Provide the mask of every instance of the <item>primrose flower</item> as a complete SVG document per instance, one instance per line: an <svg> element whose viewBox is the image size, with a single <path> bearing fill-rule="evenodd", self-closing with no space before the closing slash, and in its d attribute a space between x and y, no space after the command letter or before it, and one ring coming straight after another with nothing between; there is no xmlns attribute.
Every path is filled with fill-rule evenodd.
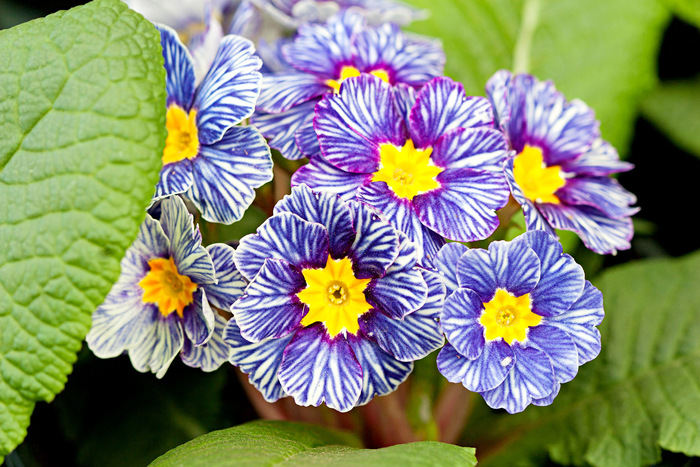
<svg viewBox="0 0 700 467"><path fill-rule="evenodd" d="M384 24L375 28L369 27L363 17L350 10L333 17L325 24L307 24L301 27L295 40L282 46L282 53L287 61L294 69L265 75L257 110L268 114L256 114L251 120L270 141L270 145L281 152L284 157L293 160L318 153L318 144L312 124L314 109L321 96L339 91L341 83L346 79L364 74L372 74L391 84L404 83L414 87L419 87L431 79L442 74L445 58L440 44L432 40L405 35L396 24Z"/></svg>
<svg viewBox="0 0 700 467"><path fill-rule="evenodd" d="M196 88L191 56L172 29L159 25L166 71L167 108L166 123L168 134L162 158L163 164L153 200L181 193L191 200L207 221L228 224L239 220L254 198L256 188L272 179L272 162L269 147L257 129L250 126L234 126L252 114L260 88L261 74L257 71L261 65L260 59L254 56L253 44L246 39L230 35L223 38L212 66L201 83Z"/></svg>
<svg viewBox="0 0 700 467"><path fill-rule="evenodd" d="M287 27L296 28L305 23L312 22L322 22L342 10L350 9L361 14L374 24L380 24L390 22L405 25L413 21L425 18L425 12L396 0L338 0L334 1L326 0L251 0L258 6Z"/></svg>
<svg viewBox="0 0 700 467"><path fill-rule="evenodd" d="M415 245L367 206L356 202L346 203L332 193L316 193L301 185L276 205L274 214L254 234L242 238L235 255L235 262L242 274L251 281L243 296L231 307L234 317L226 326L224 339L231 347L230 363L240 367L269 402L290 395L298 405L317 406L324 402L331 408L344 412L394 390L412 371L414 361L441 347L445 341L435 320L444 299L444 288L437 274L416 268Z"/></svg>
<svg viewBox="0 0 700 467"><path fill-rule="evenodd" d="M596 357L600 351L600 335L597 328L604 316L602 294L584 278L584 271L568 254L562 254L562 247L555 238L543 231L528 231L510 242L497 241L490 244L488 250L470 249L460 244L451 243L441 249L437 262L439 271L443 275L449 295L440 314L440 323L448 342L438 355L437 363L439 371L452 383L461 382L467 389L480 393L491 408L504 408L511 413L521 412L530 404L549 405L558 394L561 384L572 380L578 372L578 367Z"/></svg>
<svg viewBox="0 0 700 467"><path fill-rule="evenodd" d="M466 97L462 85L444 77L432 79L416 94L410 87L403 85L392 87L370 74L344 81L338 94L326 95L316 107L314 125L322 153L312 158L309 164L299 169L292 178L292 185L304 183L314 188L335 192L347 199L355 197L381 211L396 228L406 233L410 239L418 244L422 265L429 266L444 241L442 237L465 242L487 238L499 226L495 211L507 203L509 192L501 167L508 154L506 141L501 132L492 128L492 110L488 101L480 97Z"/></svg>
<svg viewBox="0 0 700 467"><path fill-rule="evenodd" d="M527 74L514 75L502 69L487 82L486 92L494 107L498 124L505 133L515 154L505 165L505 172L514 198L522 206L528 229L544 230L555 236L555 229L570 230L578 234L588 248L600 254L614 253L618 250L629 249L633 231L631 216L639 210L630 206L636 202L636 197L621 186L617 180L610 178L611 174L629 170L634 166L620 161L616 150L600 137L599 124L592 110L579 100L567 101L551 82L541 82Z"/></svg>
<svg viewBox="0 0 700 467"><path fill-rule="evenodd" d="M228 357L228 348L222 340L223 329L226 321L210 305L226 310L242 294L246 284L233 263L233 249L225 244L214 244L204 249L198 229L193 228L192 218L179 196L161 201L161 217L159 221L147 215L134 242L121 261L121 275L103 302L92 315L92 328L86 338L89 347L99 358L112 358L127 352L134 367L141 372L151 371L159 378L163 377L174 358L179 354L185 364L207 371L216 370Z"/></svg>

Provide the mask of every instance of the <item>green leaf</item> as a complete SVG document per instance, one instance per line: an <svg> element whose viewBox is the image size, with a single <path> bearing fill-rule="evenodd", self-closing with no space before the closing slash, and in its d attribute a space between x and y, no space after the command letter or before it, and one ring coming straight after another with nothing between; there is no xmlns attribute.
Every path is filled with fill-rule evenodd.
<svg viewBox="0 0 700 467"><path fill-rule="evenodd" d="M695 25L695 26L700 27L700 0L663 0L674 13L684 20Z"/></svg>
<svg viewBox="0 0 700 467"><path fill-rule="evenodd" d="M598 466L625 466L650 465L661 460L661 448L694 456L700 455L700 288L700 252L681 259L648 260L617 267L604 274L597 285L604 294L606 317L601 327L603 347L600 357L581 368L575 380L562 386L561 392L550 407L531 407L517 416L496 416L489 420L493 430L468 441L475 444L483 457L479 459L486 465L536 465L549 455L555 462L580 465L586 463Z"/></svg>
<svg viewBox="0 0 700 467"><path fill-rule="evenodd" d="M700 157L700 77L694 80L664 83L647 96L643 102L642 111L644 116L652 122L668 136L676 145L685 150Z"/></svg>
<svg viewBox="0 0 700 467"><path fill-rule="evenodd" d="M441 38L447 55L446 74L464 83L468 94L483 94L486 81L498 70L503 68L518 72L530 72L542 80L551 79L568 99L580 98L593 108L601 122L602 135L623 153L627 150L640 98L656 84L655 64L657 52L669 13L655 0L590 0L583 2L579 0L409 0L413 4L431 11L431 19L413 24L410 29L415 32Z"/></svg>
<svg viewBox="0 0 700 467"><path fill-rule="evenodd" d="M153 26L118 0L101 0L0 32L0 163L0 369L0 455L9 452L24 438L35 401L51 401L63 387L90 325L90 317L119 275L119 260L136 235L157 180L165 133L165 100L164 71L158 34Z"/></svg>
<svg viewBox="0 0 700 467"><path fill-rule="evenodd" d="M308 424L273 421L256 421L225 430L213 432L195 439L165 454L154 461L150 466L206 466L229 465L235 460L235 465L294 465L325 464L354 466L393 465L474 466L476 462L473 448L465 448L437 442L418 442L371 450L359 449L360 443L353 435Z"/></svg>

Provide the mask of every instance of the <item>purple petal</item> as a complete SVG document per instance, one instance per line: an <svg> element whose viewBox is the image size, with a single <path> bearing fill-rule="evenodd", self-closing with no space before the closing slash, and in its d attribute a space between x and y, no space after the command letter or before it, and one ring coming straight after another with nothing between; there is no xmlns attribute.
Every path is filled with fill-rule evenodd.
<svg viewBox="0 0 700 467"><path fill-rule="evenodd" d="M522 190L515 181L513 170L514 157L509 157L504 164L504 173L514 199L521 205L526 222L526 226L527 230L543 230L556 238L556 233L554 229L549 223L547 219L539 212L538 207L545 206L545 204L541 204L535 205L533 202L526 198Z"/></svg>
<svg viewBox="0 0 700 467"><path fill-rule="evenodd" d="M358 174L352 173L339 169L325 160L321 154L317 154L311 159L309 163L299 168L292 176L291 183L292 187L305 184L314 189L318 189L339 195L343 200L348 201L354 199L357 191L361 186L370 182L373 174Z"/></svg>
<svg viewBox="0 0 700 467"><path fill-rule="evenodd" d="M446 295L449 296L459 287L457 276L457 266L459 258L470 248L460 243L452 242L443 246L440 250L435 260L435 266L446 288Z"/></svg>
<svg viewBox="0 0 700 467"><path fill-rule="evenodd" d="M287 160L297 160L303 158L304 155L296 144L295 135L297 130L307 125L313 130L312 123L314 107L318 101L314 100L296 106L284 112L276 114L254 114L251 118L251 124L255 126L269 141L270 147L278 150Z"/></svg>
<svg viewBox="0 0 700 467"><path fill-rule="evenodd" d="M177 105L187 112L189 111L192 101L195 89L195 75L191 56L175 31L169 27L164 25L155 25L161 36L161 45L163 50L164 64L166 71L166 89L167 97L166 106Z"/></svg>
<svg viewBox="0 0 700 467"><path fill-rule="evenodd" d="M208 301L215 307L228 311L231 305L243 294L247 284L240 272L236 269L234 259L235 250L228 245L220 243L208 245L207 250L211 257L214 266L217 283L204 286L207 296Z"/></svg>
<svg viewBox="0 0 700 467"><path fill-rule="evenodd" d="M566 180L566 185L557 191L556 196L566 205L582 205L589 206L598 210L608 217L613 218L629 217L638 212L640 208L634 208L629 206L637 202L637 197L623 188L617 180L607 177L577 177Z"/></svg>
<svg viewBox="0 0 700 467"><path fill-rule="evenodd" d="M437 166L449 169L456 169L469 168L490 171L501 175L503 164L508 155L508 147L503 133L490 128L479 128L475 129L457 128L450 131L439 139L431 155L431 159Z"/></svg>
<svg viewBox="0 0 700 467"><path fill-rule="evenodd" d="M223 339L223 335L224 329L227 323L226 319L217 313L213 313L215 321L213 333L207 343L200 346L195 346L189 339L185 339L182 351L180 355L183 362L187 365L194 368L200 368L202 371L209 372L217 370L229 357L229 348Z"/></svg>
<svg viewBox="0 0 700 467"><path fill-rule="evenodd" d="M205 292L200 289L194 293L193 302L184 309L183 314L183 325L186 337L185 341L191 341L193 345L198 346L206 343L211 337L214 330L214 314L209 305Z"/></svg>
<svg viewBox="0 0 700 467"><path fill-rule="evenodd" d="M577 374L579 366L578 355L576 346L572 338L569 334L557 327L553 326L549 326L543 323L528 330L528 346L532 346L544 352L549 358L553 367L557 382L561 383L565 383L572 380Z"/></svg>
<svg viewBox="0 0 700 467"><path fill-rule="evenodd" d="M444 332L448 341L460 354L469 359L477 358L482 353L485 343L484 328L479 320L484 308L481 298L472 290L460 288L446 299L440 315L440 326Z"/></svg>
<svg viewBox="0 0 700 467"><path fill-rule="evenodd" d="M341 334L333 339L329 338L324 327L320 322L296 333L284 352L279 373L280 382L285 391L301 406L318 406L324 402L329 407L341 412L347 412L357 404L362 389L363 371L351 347Z"/></svg>
<svg viewBox="0 0 700 467"><path fill-rule="evenodd" d="M307 286L301 273L285 261L274 259L266 259L260 271L248 287L245 294L231 306L231 310L244 338L252 342L259 342L268 338L278 338L286 335L296 329L308 310L307 306L296 295Z"/></svg>
<svg viewBox="0 0 700 467"><path fill-rule="evenodd" d="M262 89L257 104L257 108L265 112L276 113L284 112L309 101L329 92L331 89L323 80L315 76L293 71L284 71L265 75L262 81Z"/></svg>
<svg viewBox="0 0 700 467"><path fill-rule="evenodd" d="M469 391L480 392L487 391L497 387L506 379L516 363L513 349L501 339L485 343L482 353L474 359L470 359L459 353L457 349L447 344L438 356L437 362L438 370L451 382L461 382Z"/></svg>
<svg viewBox="0 0 700 467"><path fill-rule="evenodd" d="M357 233L356 237L348 252L348 256L352 261L354 274L359 279L383 277L388 269L397 258L399 251L399 237L395 229L387 222L380 218L376 211L363 203L351 202L350 205L353 211L354 228Z"/></svg>
<svg viewBox="0 0 700 467"><path fill-rule="evenodd" d="M166 164L161 168L159 179L157 184L153 198L154 201L185 192L193 185L192 164L188 159L172 163Z"/></svg>
<svg viewBox="0 0 700 467"><path fill-rule="evenodd" d="M631 170L634 166L630 163L619 160L619 156L615 148L606 141L599 138L595 141L587 152L574 159L563 161L561 166L564 172L574 173L578 175L601 176L606 176L612 174Z"/></svg>

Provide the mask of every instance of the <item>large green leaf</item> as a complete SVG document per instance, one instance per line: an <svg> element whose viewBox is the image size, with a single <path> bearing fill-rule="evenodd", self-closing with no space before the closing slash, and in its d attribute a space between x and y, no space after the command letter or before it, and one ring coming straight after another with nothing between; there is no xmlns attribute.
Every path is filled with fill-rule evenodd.
<svg viewBox="0 0 700 467"><path fill-rule="evenodd" d="M700 157L700 78L690 81L669 82L660 86L647 96L643 102L643 115L656 125L676 144L681 148Z"/></svg>
<svg viewBox="0 0 700 467"><path fill-rule="evenodd" d="M493 430L487 434L475 434L480 440L473 440L483 457L483 463L493 465L535 465L549 454L555 462L567 464L590 464L598 466L625 466L648 465L660 460L661 448L694 456L700 455L700 287L700 252L682 259L645 261L617 267L604 274L598 284L604 296L606 317L601 327L603 350L598 358L582 367L575 380L562 386L561 393L550 407L531 407L519 415L481 419L481 423L492 424Z"/></svg>
<svg viewBox="0 0 700 467"><path fill-rule="evenodd" d="M542 79L552 79L556 85L569 99L580 98L593 108L601 122L602 135L624 153L629 143L639 100L656 82L655 59L668 13L657 0L489 0L456 1L452 0L410 0L414 5L431 10L430 20L415 23L411 28L415 32L442 38L447 58L446 74L464 83L469 94L482 94L486 81L497 70L504 68L519 72L527 71Z"/></svg>
<svg viewBox="0 0 700 467"><path fill-rule="evenodd" d="M700 27L700 0L663 0L671 9L673 12L684 20L693 24L698 27Z"/></svg>
<svg viewBox="0 0 700 467"><path fill-rule="evenodd" d="M64 385L90 323L91 312L100 303L119 274L119 260L135 236L153 192L165 135L165 81L158 33L152 25L117 0L101 0L0 32L0 246L0 434L0 454L6 454L24 438L35 401L51 401Z"/></svg>
<svg viewBox="0 0 700 467"><path fill-rule="evenodd" d="M476 464L473 448L465 448L438 442L418 442L371 450L359 449L360 443L353 435L306 424L285 422L259 421L224 430L213 432L195 439L165 454L154 461L151 466L186 466L249 465L303 465L316 464L348 466L422 465L443 466L472 466Z"/></svg>

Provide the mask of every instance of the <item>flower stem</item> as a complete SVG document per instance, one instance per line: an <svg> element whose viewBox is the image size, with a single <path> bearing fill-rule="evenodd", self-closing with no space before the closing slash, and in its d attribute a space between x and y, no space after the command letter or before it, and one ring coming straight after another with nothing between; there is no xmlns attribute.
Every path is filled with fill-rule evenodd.
<svg viewBox="0 0 700 467"><path fill-rule="evenodd" d="M453 444L457 443L465 427L473 407L473 393L464 388L461 384L449 384L444 389L438 398L435 410L435 419L438 425L439 441Z"/></svg>

